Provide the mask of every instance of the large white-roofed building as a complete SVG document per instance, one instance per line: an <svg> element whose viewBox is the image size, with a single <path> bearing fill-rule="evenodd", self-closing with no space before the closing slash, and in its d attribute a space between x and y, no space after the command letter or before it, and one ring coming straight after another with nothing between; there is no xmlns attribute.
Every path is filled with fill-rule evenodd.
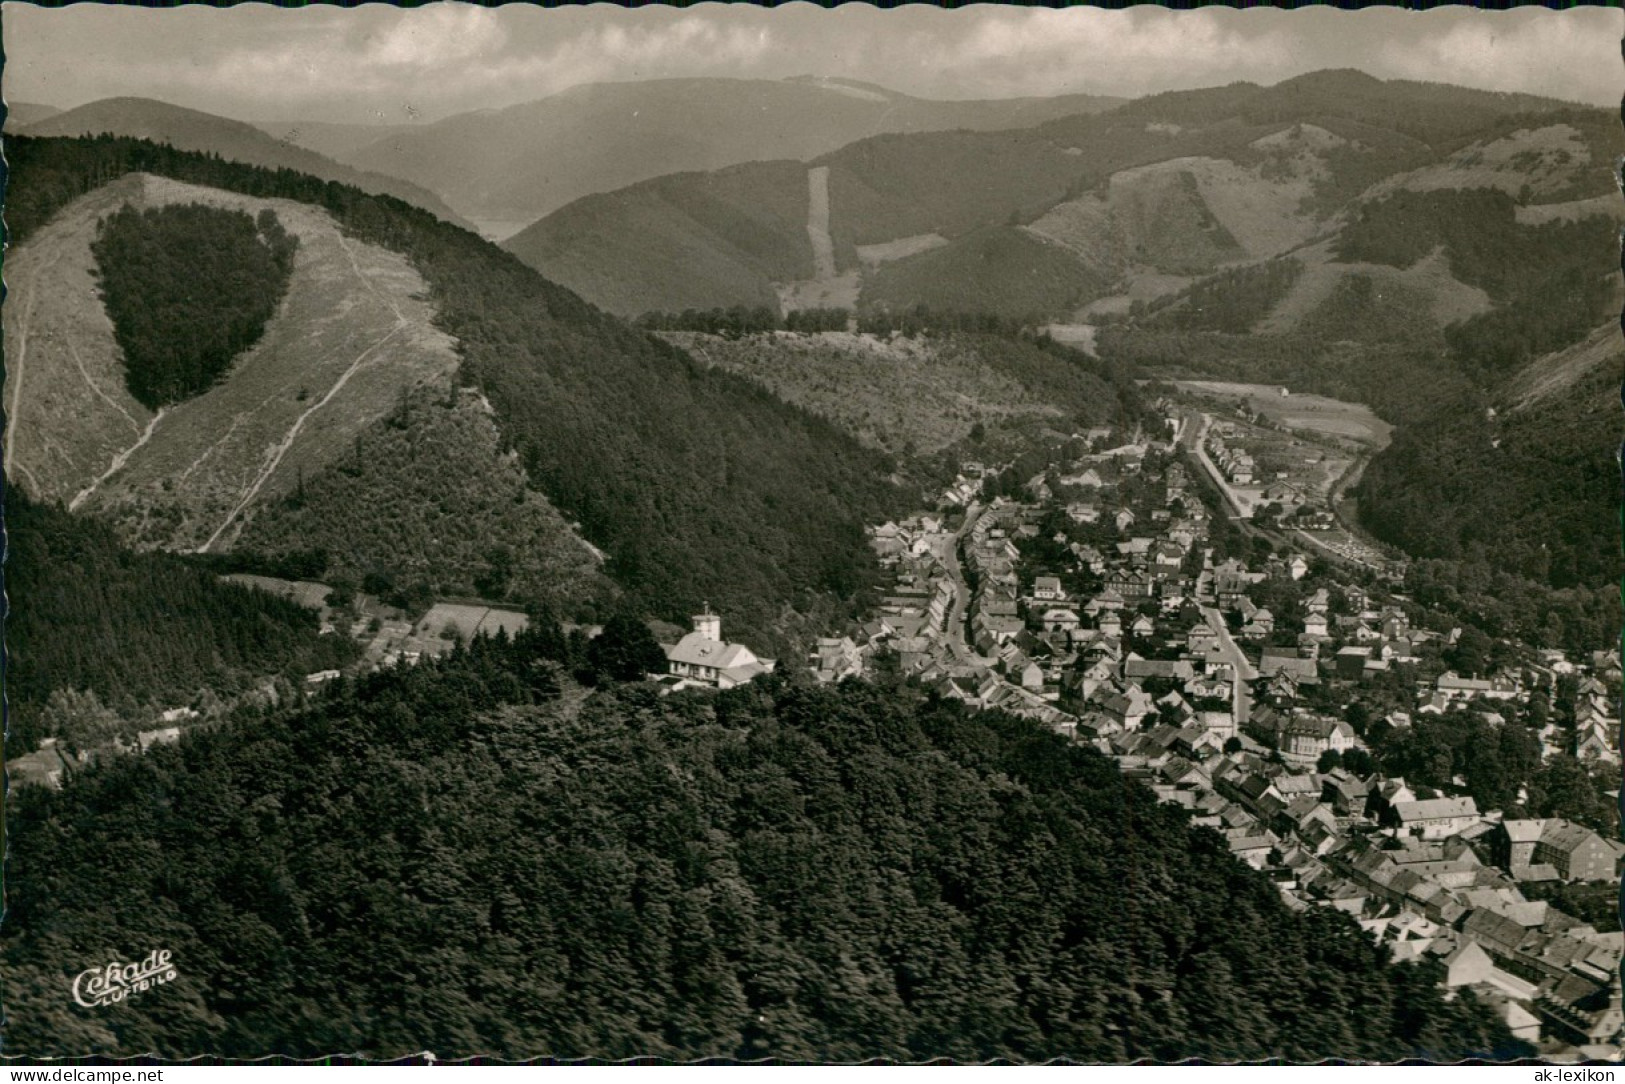
<svg viewBox="0 0 1625 1084"><path fill-rule="evenodd" d="M666 650L670 674L690 682L728 688L745 683L762 674L771 672L776 664L775 660L760 658L744 645L727 643L721 639L721 617L710 612L708 605L704 612L693 617L694 630Z"/></svg>

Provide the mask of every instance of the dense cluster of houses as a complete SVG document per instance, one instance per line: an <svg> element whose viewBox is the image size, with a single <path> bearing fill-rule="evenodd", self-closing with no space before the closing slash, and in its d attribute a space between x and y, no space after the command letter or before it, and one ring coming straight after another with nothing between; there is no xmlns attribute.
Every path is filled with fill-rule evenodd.
<svg viewBox="0 0 1625 1084"><path fill-rule="evenodd" d="M1211 426L1206 436L1206 447L1209 456L1232 485L1244 486L1254 484L1256 466L1252 455L1236 443L1236 433L1233 427L1224 422Z"/></svg>
<svg viewBox="0 0 1625 1084"><path fill-rule="evenodd" d="M874 529L872 542L896 580L880 614L854 637L821 641L811 664L821 681L857 674L883 651L944 696L1035 717L1115 758L1124 771L1223 836L1234 857L1269 875L1292 909L1326 906L1346 911L1400 960L1438 959L1451 987L1470 987L1494 1005L1517 1036L1606 1054L1625 1026L1617 974L1625 941L1524 893L1557 883L1614 882L1625 847L1585 826L1560 819L1508 819L1463 793L1442 793L1381 774L1370 757L1357 757L1361 736L1329 702L1353 703L1369 688L1407 681L1454 641L1455 632L1415 628L1402 598L1374 589L1316 577L1290 622L1253 601L1261 582L1305 579L1312 565L1302 554L1216 562L1208 545L1208 511L1188 491L1184 468L1169 446L1150 443L1123 455L1085 457L1028 482L1029 501L969 499L963 518L918 517ZM1584 666L1548 651L1532 668L1481 678L1445 671L1416 679L1415 707L1387 714L1385 724L1401 728L1426 715L1469 711L1493 722L1529 698L1531 685L1573 672L1581 679L1575 729L1566 740L1554 722L1542 736L1548 752L1617 760L1619 722L1606 681L1618 682L1618 655L1601 653ZM1060 513L1069 524L1101 529L1112 541L1080 542L1068 531L1049 537ZM1049 570L1028 576L1024 552L1044 548ZM970 594L961 629L953 626L960 591ZM1056 549L1064 546L1067 570L1053 569Z"/></svg>

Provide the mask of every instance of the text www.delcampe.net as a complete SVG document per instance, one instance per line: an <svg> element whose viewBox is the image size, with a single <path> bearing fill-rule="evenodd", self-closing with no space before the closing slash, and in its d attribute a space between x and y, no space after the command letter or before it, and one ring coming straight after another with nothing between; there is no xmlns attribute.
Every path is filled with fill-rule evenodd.
<svg viewBox="0 0 1625 1084"><path fill-rule="evenodd" d="M149 1070L56 1068L37 1070L9 1070L7 1076L11 1082L38 1082L42 1084L162 1084L164 1071L160 1069Z"/></svg>

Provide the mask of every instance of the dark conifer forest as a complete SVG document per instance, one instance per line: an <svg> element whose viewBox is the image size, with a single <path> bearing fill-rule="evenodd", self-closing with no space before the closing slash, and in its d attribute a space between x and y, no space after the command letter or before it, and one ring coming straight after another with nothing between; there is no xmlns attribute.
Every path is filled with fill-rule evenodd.
<svg viewBox="0 0 1625 1084"><path fill-rule="evenodd" d="M273 212L266 210L256 219L243 212L192 204L137 211L128 205L101 221L92 249L98 263L103 301L125 360L127 385L133 397L151 410L199 394L224 375L235 358L257 342L286 290L299 240L285 231Z"/></svg>
<svg viewBox="0 0 1625 1084"><path fill-rule="evenodd" d="M357 654L353 642L340 636L319 636L315 614L286 600L228 583L170 554L131 554L103 526L55 507L32 502L17 488L7 488L4 511L7 546L3 585L10 604L5 623L6 691L9 713L6 749L12 756L32 750L40 736L41 710L54 690L89 691L105 706L126 715L189 704L205 688L225 697L269 676L300 678L311 672L348 663Z"/></svg>
<svg viewBox="0 0 1625 1084"><path fill-rule="evenodd" d="M89 767L60 792L31 789L13 803L6 972L11 1053L136 1052L306 1057L342 1050L384 1059L430 1048L442 1059L465 1057L980 1060L1379 1059L1514 1055L1524 1051L1468 990L1444 1000L1435 964L1393 965L1345 914L1288 912L1275 886L1098 753L1003 713L975 714L906 685L799 686L780 677L728 692L665 695L638 683L587 694L562 674L571 648L552 625L509 642L480 640L440 661L338 683L318 703L295 709L244 709L235 720L150 752ZM92 1014L59 996L66 968L154 944L172 950L178 981Z"/></svg>

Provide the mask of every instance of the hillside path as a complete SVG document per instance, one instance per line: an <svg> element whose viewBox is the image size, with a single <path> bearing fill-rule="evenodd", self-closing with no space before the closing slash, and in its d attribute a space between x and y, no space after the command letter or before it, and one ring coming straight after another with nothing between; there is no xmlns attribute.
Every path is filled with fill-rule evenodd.
<svg viewBox="0 0 1625 1084"><path fill-rule="evenodd" d="M69 503L69 511L76 511L97 489L106 480L123 468L131 456L149 441L165 413L164 408L160 408L140 433L136 442L114 456L108 468L87 486L76 494Z"/></svg>
<svg viewBox="0 0 1625 1084"><path fill-rule="evenodd" d="M299 414L270 454L254 480L222 522L196 552L206 554L255 499L264 485L275 472L310 418L325 407L340 393L348 382L387 344L409 329L412 323L392 297L380 289L363 270L349 241L340 233L337 237L355 275L364 288L394 313L395 326L355 357L324 395L310 407Z"/></svg>

